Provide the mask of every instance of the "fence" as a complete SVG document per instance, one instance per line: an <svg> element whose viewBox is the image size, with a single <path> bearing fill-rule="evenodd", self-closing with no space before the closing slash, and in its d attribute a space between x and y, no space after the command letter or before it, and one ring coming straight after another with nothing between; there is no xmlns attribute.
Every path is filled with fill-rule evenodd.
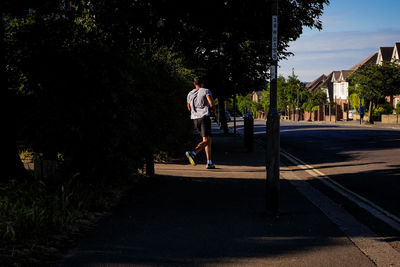
<svg viewBox="0 0 400 267"><path fill-rule="evenodd" d="M382 114L381 117L381 121L382 123L395 124L399 124L400 116L399 114L395 115L386 115Z"/></svg>

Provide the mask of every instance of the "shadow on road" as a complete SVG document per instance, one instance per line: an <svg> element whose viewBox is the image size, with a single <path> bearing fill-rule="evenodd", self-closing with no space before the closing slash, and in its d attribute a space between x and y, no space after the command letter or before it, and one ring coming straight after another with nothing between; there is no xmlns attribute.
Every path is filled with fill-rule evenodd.
<svg viewBox="0 0 400 267"><path fill-rule="evenodd" d="M342 163L356 159L364 152L373 151L387 151L387 154L391 150L400 148L400 131L390 130L383 130L359 128L359 129L340 128L322 125L312 125L308 126L300 125L298 126L281 126L281 146L290 153L300 158L309 164Z"/></svg>

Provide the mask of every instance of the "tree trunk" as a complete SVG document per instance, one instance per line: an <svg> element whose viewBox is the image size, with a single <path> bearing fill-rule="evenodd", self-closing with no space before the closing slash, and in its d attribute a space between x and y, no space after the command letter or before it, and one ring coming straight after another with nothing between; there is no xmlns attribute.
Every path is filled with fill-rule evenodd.
<svg viewBox="0 0 400 267"><path fill-rule="evenodd" d="M236 125L236 94L234 94L233 99L233 112L234 128L234 134L235 136L237 132Z"/></svg>
<svg viewBox="0 0 400 267"><path fill-rule="evenodd" d="M228 134L229 133L229 129L228 129L226 117L225 112L225 108L224 101L225 101L223 97L218 97L218 102L219 116L221 127L222 131L223 129L224 134Z"/></svg>
<svg viewBox="0 0 400 267"><path fill-rule="evenodd" d="M296 121L296 112L294 104L292 108L293 110L293 121Z"/></svg>
<svg viewBox="0 0 400 267"><path fill-rule="evenodd" d="M371 100L369 104L369 123L372 124L374 123L372 113L373 115L373 101Z"/></svg>

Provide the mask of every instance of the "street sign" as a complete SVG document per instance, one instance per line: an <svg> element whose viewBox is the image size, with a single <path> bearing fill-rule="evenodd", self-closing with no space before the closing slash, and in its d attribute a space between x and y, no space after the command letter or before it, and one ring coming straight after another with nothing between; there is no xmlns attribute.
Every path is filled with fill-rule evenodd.
<svg viewBox="0 0 400 267"><path fill-rule="evenodd" d="M276 69L275 65L271 65L273 66L270 66L270 79L273 80L277 78Z"/></svg>
<svg viewBox="0 0 400 267"><path fill-rule="evenodd" d="M278 59L278 16L272 16L272 59L275 61L279 60Z"/></svg>

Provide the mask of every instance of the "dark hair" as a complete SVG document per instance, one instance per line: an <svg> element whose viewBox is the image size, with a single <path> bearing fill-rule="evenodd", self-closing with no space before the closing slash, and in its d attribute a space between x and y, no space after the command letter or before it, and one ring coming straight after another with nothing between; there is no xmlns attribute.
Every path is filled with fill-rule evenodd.
<svg viewBox="0 0 400 267"><path fill-rule="evenodd" d="M199 76L194 77L194 80L193 80L195 84L200 85L198 86L202 86L203 83L204 85L204 78Z"/></svg>

